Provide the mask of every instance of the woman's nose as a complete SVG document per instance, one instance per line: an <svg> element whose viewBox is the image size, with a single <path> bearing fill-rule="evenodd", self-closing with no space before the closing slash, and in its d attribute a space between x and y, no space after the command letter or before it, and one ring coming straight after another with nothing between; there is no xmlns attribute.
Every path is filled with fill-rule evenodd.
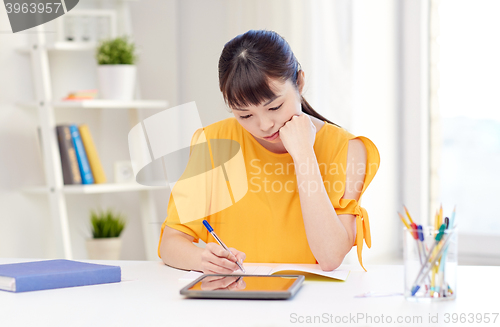
<svg viewBox="0 0 500 327"><path fill-rule="evenodd" d="M264 117L260 119L260 126L261 130L265 132L271 130L274 126L274 121L268 118Z"/></svg>

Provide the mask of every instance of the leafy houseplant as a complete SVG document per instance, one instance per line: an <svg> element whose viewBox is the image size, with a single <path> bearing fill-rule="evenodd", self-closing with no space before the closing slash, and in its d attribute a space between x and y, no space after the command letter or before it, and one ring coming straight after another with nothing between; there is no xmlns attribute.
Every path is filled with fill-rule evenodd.
<svg viewBox="0 0 500 327"><path fill-rule="evenodd" d="M120 214L109 209L105 211L97 211L92 210L90 215L91 229L93 237L92 239L87 240L87 248L89 259L112 260L119 260L120 255L122 239L119 237L123 230L126 224L124 217Z"/></svg>
<svg viewBox="0 0 500 327"><path fill-rule="evenodd" d="M107 211L96 212L92 210L91 213L92 233L94 239L103 238L108 238L119 237L125 226L125 222L123 216L120 214L115 214L112 210L108 209Z"/></svg>
<svg viewBox="0 0 500 327"><path fill-rule="evenodd" d="M137 57L135 53L135 44L129 41L125 35L124 37L119 37L114 39L110 39L101 41L97 49L96 56L99 65L114 65L121 64L134 65L136 61Z"/></svg>
<svg viewBox="0 0 500 327"><path fill-rule="evenodd" d="M126 36L103 40L99 44L96 51L96 58L98 65L98 73L99 87L101 94L101 98L117 100L132 100L135 86L136 70L135 64L137 60L136 48L134 43Z"/></svg>

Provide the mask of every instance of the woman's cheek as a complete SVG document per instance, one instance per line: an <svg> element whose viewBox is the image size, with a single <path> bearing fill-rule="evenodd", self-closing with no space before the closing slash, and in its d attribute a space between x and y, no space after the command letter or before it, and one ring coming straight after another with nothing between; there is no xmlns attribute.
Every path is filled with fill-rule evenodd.
<svg viewBox="0 0 500 327"><path fill-rule="evenodd" d="M290 110L290 116L299 115L301 114L302 110L301 111L301 106L300 102L296 102L292 107Z"/></svg>
<svg viewBox="0 0 500 327"><path fill-rule="evenodd" d="M289 106L291 107L287 107L287 110L284 110L281 118L285 121L285 122L290 120L293 116L297 114L297 111L295 107L293 106Z"/></svg>
<svg viewBox="0 0 500 327"><path fill-rule="evenodd" d="M252 134L254 135L258 135L258 127L254 125L256 124L249 121L245 121L243 127Z"/></svg>

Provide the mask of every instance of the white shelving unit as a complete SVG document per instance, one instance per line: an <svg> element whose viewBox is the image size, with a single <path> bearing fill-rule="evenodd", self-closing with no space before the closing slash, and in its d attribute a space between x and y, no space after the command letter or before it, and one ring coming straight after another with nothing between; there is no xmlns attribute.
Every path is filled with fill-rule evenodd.
<svg viewBox="0 0 500 327"><path fill-rule="evenodd" d="M61 192L65 194L94 194L113 193L120 192L139 191L161 189L167 189L167 187L159 186L145 186L135 183L108 183L104 184L80 185L66 185L61 188ZM23 191L27 193L40 194L45 194L51 191L49 187L45 186L37 186L24 189Z"/></svg>
<svg viewBox="0 0 500 327"><path fill-rule="evenodd" d="M148 108L167 108L167 101L151 100L117 101L109 100L57 101L53 100L48 51L95 51L95 46L78 43L63 42L48 44L45 36L43 24L36 27L37 32L32 34L29 45L18 49L20 53L30 55L36 96L36 101L17 103L21 106L37 110L41 133L42 149L46 181L47 185L30 187L22 190L31 194L45 194L48 198L51 217L58 245L62 249L65 259L72 259L73 255L69 227L68 213L66 201L66 195L77 195L113 193L122 192L140 192L141 216L147 260L157 259L157 247L158 229L156 225L149 223L157 217L152 191L159 189L164 189L168 187L148 187L134 183L113 183L86 185L64 185L57 137L55 131L55 108L75 108L83 110L97 109L130 110L135 110L135 121L131 121L131 127L140 122L137 109ZM130 34L131 30L127 0L116 1L117 9L117 19L123 19L123 29L122 34ZM78 11L77 7L71 11Z"/></svg>
<svg viewBox="0 0 500 327"><path fill-rule="evenodd" d="M48 51L95 51L95 44L92 44L80 42L57 42L52 44L44 46L40 45L39 46ZM20 47L16 49L19 53L26 54L30 54L31 48L27 46L23 46L25 47Z"/></svg>
<svg viewBox="0 0 500 327"><path fill-rule="evenodd" d="M64 101L54 102L47 104L54 108L71 108L94 109L158 109L165 108L169 104L165 101L149 100L119 101L111 100L101 100L97 99L95 100L73 101ZM29 108L35 108L39 106L39 104L35 102L19 102L18 105Z"/></svg>

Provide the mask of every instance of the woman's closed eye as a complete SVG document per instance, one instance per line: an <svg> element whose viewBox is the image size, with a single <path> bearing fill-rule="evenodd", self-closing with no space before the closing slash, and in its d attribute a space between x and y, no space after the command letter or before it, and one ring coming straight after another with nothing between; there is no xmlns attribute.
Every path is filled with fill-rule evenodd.
<svg viewBox="0 0 500 327"><path fill-rule="evenodd" d="M273 108L269 108L269 110L274 111L280 109L280 108L283 104L282 102L282 104L278 106Z"/></svg>
<svg viewBox="0 0 500 327"><path fill-rule="evenodd" d="M281 108L283 104L282 102L282 104L276 107L270 108L267 110L275 111ZM253 115L248 115L244 116L240 116L241 119L246 119L251 117Z"/></svg>

